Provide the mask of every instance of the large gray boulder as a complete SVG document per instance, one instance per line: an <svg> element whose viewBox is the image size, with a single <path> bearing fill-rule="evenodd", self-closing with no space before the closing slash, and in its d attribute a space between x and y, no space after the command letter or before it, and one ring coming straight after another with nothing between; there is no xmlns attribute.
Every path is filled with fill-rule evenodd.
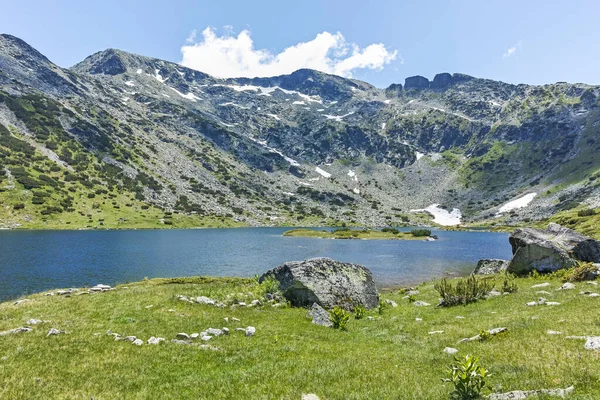
<svg viewBox="0 0 600 400"><path fill-rule="evenodd" d="M309 260L288 262L263 274L259 279L260 283L268 277L272 277L280 282L280 289L285 297L295 306L311 306L314 302L327 309L339 306L349 310L356 305L361 305L369 309L377 307L379 303L379 298L372 274L366 267L360 265L336 261L328 258L314 258Z"/></svg>
<svg viewBox="0 0 600 400"><path fill-rule="evenodd" d="M526 228L518 229L510 236L509 241L512 247L513 257L508 266L508 271L517 274L525 274L535 270L539 272L552 272L560 269L574 267L578 261L600 263L600 242L552 222L545 231L532 228Z"/></svg>
<svg viewBox="0 0 600 400"><path fill-rule="evenodd" d="M478 262L476 267L473 272L474 275L488 275L497 274L506 271L509 265L509 261L500 259L483 259Z"/></svg>

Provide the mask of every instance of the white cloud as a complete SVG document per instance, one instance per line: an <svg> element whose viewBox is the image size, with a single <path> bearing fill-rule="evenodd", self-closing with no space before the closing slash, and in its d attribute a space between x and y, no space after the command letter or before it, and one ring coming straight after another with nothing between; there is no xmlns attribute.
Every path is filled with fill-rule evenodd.
<svg viewBox="0 0 600 400"><path fill-rule="evenodd" d="M512 56L516 54L517 50L520 50L522 43L523 42L519 40L516 45L513 46L507 49L507 51L503 54L502 58L507 58Z"/></svg>
<svg viewBox="0 0 600 400"><path fill-rule="evenodd" d="M354 70L363 69L380 70L398 57L397 50L389 51L382 43L372 44L362 48L352 43L348 43L340 32L333 34L325 31L316 35L314 39L291 46L276 54L264 49L255 49L249 30L243 30L236 36L229 35L217 36L214 30L209 27L202 32L202 38L195 43L195 32L187 39L188 44L181 47L182 56L181 65L219 77L261 77L288 74L300 68L309 68L350 78Z"/></svg>

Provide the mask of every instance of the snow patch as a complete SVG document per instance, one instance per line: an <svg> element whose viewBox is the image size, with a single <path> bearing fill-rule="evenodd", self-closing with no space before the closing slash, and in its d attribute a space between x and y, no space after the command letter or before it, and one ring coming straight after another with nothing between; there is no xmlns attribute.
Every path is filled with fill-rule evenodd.
<svg viewBox="0 0 600 400"><path fill-rule="evenodd" d="M155 76L154 74L155 79L162 83L164 83L167 79L168 81L168 76L167 78L163 78L160 73L160 71L159 69L155 69Z"/></svg>
<svg viewBox="0 0 600 400"><path fill-rule="evenodd" d="M386 124L387 123L381 123L381 130L385 130Z"/></svg>
<svg viewBox="0 0 600 400"><path fill-rule="evenodd" d="M317 168L316 166L315 171L321 175L326 178L330 178L331 176L331 174L325 171L318 167Z"/></svg>
<svg viewBox="0 0 600 400"><path fill-rule="evenodd" d="M391 100L387 99L389 100L385 100L384 103L386 104L390 104L391 102Z"/></svg>
<svg viewBox="0 0 600 400"><path fill-rule="evenodd" d="M280 117L274 114L266 114L266 115L279 121L281 120Z"/></svg>
<svg viewBox="0 0 600 400"><path fill-rule="evenodd" d="M142 69L137 69L136 74L141 74L142 73Z"/></svg>
<svg viewBox="0 0 600 400"><path fill-rule="evenodd" d="M135 86L135 83L134 82L130 80L131 81L126 81L124 84L131 87Z"/></svg>
<svg viewBox="0 0 600 400"><path fill-rule="evenodd" d="M348 174L347 175L352 179L355 181L358 181L358 179L356 175L355 171L349 170Z"/></svg>
<svg viewBox="0 0 600 400"><path fill-rule="evenodd" d="M360 190L358 188L354 188L353 191L355 194L360 194Z"/></svg>
<svg viewBox="0 0 600 400"><path fill-rule="evenodd" d="M460 210L458 208L454 208L450 213L446 210L439 207L439 204L433 204L424 209L414 209L409 211L414 212L426 212L434 217L433 222L443 226L448 226L459 225L461 222L462 215Z"/></svg>
<svg viewBox="0 0 600 400"><path fill-rule="evenodd" d="M534 192L535 193L530 193L522 197L515 200L509 202L504 205L499 209L499 213L509 212L513 210L523 208L528 206L531 202L538 194Z"/></svg>
<svg viewBox="0 0 600 400"><path fill-rule="evenodd" d="M329 120L334 120L338 122L341 122L343 118L344 118L353 114L354 114L354 112L350 112L346 114L339 116L327 115L323 115Z"/></svg>
<svg viewBox="0 0 600 400"><path fill-rule="evenodd" d="M299 184L303 186L311 187L312 185L308 183L300 181L298 181Z"/></svg>
<svg viewBox="0 0 600 400"><path fill-rule="evenodd" d="M291 104L296 105L304 105L307 104L303 101L295 101Z"/></svg>
<svg viewBox="0 0 600 400"><path fill-rule="evenodd" d="M198 100L202 100L201 99L190 92L188 94L184 94L173 88L169 88L174 91L180 96L184 98L192 101L195 102Z"/></svg>
<svg viewBox="0 0 600 400"><path fill-rule="evenodd" d="M426 154L421 153L417 151L416 154L416 160L418 160L424 156Z"/></svg>

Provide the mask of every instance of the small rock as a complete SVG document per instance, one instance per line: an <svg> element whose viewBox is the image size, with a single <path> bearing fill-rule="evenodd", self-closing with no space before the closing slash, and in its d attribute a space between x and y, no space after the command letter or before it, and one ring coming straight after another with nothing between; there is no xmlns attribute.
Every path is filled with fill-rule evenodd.
<svg viewBox="0 0 600 400"><path fill-rule="evenodd" d="M171 342L175 344L184 345L190 345L192 344L191 341L182 340L176 339L172 339Z"/></svg>
<svg viewBox="0 0 600 400"><path fill-rule="evenodd" d="M212 336L205 335L201 337L201 340L204 341L208 341L212 339Z"/></svg>
<svg viewBox="0 0 600 400"><path fill-rule="evenodd" d="M207 334L214 336L219 336L223 333L221 329L211 328L210 328L206 330Z"/></svg>
<svg viewBox="0 0 600 400"><path fill-rule="evenodd" d="M588 281L586 282L587 284L598 285L598 282L594 281Z"/></svg>
<svg viewBox="0 0 600 400"><path fill-rule="evenodd" d="M587 337L586 342L584 346L585 349L590 350L599 350L600 348L600 337Z"/></svg>
<svg viewBox="0 0 600 400"><path fill-rule="evenodd" d="M419 317L415 318L416 323L417 322L420 322L424 320L421 318L417 318Z"/></svg>
<svg viewBox="0 0 600 400"><path fill-rule="evenodd" d="M137 338L136 336L127 336L123 339L126 341L131 342L133 343Z"/></svg>
<svg viewBox="0 0 600 400"><path fill-rule="evenodd" d="M66 332L55 328L50 328L50 329L47 334L47 338L49 336L62 334L66 334Z"/></svg>
<svg viewBox="0 0 600 400"><path fill-rule="evenodd" d="M534 285L530 288L537 288L546 287L550 286L550 283L546 282L545 283L537 284Z"/></svg>
<svg viewBox="0 0 600 400"><path fill-rule="evenodd" d="M176 335L176 339L183 340L189 340L190 338L190 337L187 333L181 332Z"/></svg>
<svg viewBox="0 0 600 400"><path fill-rule="evenodd" d="M166 311L171 312L175 312L177 311L173 309L169 309Z"/></svg>
<svg viewBox="0 0 600 400"><path fill-rule="evenodd" d="M420 294L420 291L418 290L410 290L404 293L408 296L414 296Z"/></svg>
<svg viewBox="0 0 600 400"><path fill-rule="evenodd" d="M556 290L571 290L575 289L576 286L572 283L570 282L566 282L558 289Z"/></svg>
<svg viewBox="0 0 600 400"><path fill-rule="evenodd" d="M559 331L549 330L547 332L548 335L562 335L562 332Z"/></svg>
<svg viewBox="0 0 600 400"><path fill-rule="evenodd" d="M229 318L227 317L224 318L224 319L227 324L229 322Z"/></svg>
<svg viewBox="0 0 600 400"><path fill-rule="evenodd" d="M244 332L247 330L244 328L236 328L235 330L237 331Z"/></svg>
<svg viewBox="0 0 600 400"><path fill-rule="evenodd" d="M255 327L249 326L248 326L245 331L245 335L249 337L254 335L256 331Z"/></svg>
<svg viewBox="0 0 600 400"><path fill-rule="evenodd" d="M494 290L493 290L488 293L488 297L492 297L501 296L502 294L501 292Z"/></svg>
<svg viewBox="0 0 600 400"><path fill-rule="evenodd" d="M212 299L209 298L205 296L201 296L196 298L196 302L200 304L215 305L216 302Z"/></svg>
<svg viewBox="0 0 600 400"><path fill-rule="evenodd" d="M367 319L373 321L371 320L375 320L376 319L372 316L367 316Z"/></svg>
<svg viewBox="0 0 600 400"><path fill-rule="evenodd" d="M536 398L540 395L555 397L565 398L574 391L574 386L569 387L564 389L544 389L524 391L515 391L504 393L494 393L489 395L486 399L493 400L522 400L531 397L535 396Z"/></svg>
<svg viewBox="0 0 600 400"><path fill-rule="evenodd" d="M420 301L417 301L413 302L413 305L416 306L430 306L430 304L426 302L422 301L418 300Z"/></svg>
<svg viewBox="0 0 600 400"><path fill-rule="evenodd" d="M189 300L186 296L180 295L176 297L181 301L189 302Z"/></svg>
<svg viewBox="0 0 600 400"><path fill-rule="evenodd" d="M600 294L596 293L591 293L590 292L589 297L600 297Z"/></svg>
<svg viewBox="0 0 600 400"><path fill-rule="evenodd" d="M149 340L148 338L147 344L152 345L156 345L160 344L160 343L165 341L165 339L160 337L156 337L152 336Z"/></svg>
<svg viewBox="0 0 600 400"><path fill-rule="evenodd" d="M0 331L0 336L3 336L11 334L22 333L28 332L32 331L32 329L28 327L19 327L21 328L17 328L1 332Z"/></svg>
<svg viewBox="0 0 600 400"><path fill-rule="evenodd" d="M398 307L398 305L395 301L388 299L386 299L385 302L387 304L394 308Z"/></svg>
<svg viewBox="0 0 600 400"><path fill-rule="evenodd" d="M454 318L459 319L465 319L465 317L463 316L457 316Z"/></svg>
<svg viewBox="0 0 600 400"><path fill-rule="evenodd" d="M153 305L149 305L144 307L146 308L144 309L149 309L153 307Z"/></svg>
<svg viewBox="0 0 600 400"><path fill-rule="evenodd" d="M537 302L534 301L526 303L526 306L537 306L538 304Z"/></svg>
<svg viewBox="0 0 600 400"><path fill-rule="evenodd" d="M111 289L111 286L110 285L98 284L93 287L99 288L105 290Z"/></svg>
<svg viewBox="0 0 600 400"><path fill-rule="evenodd" d="M561 304L558 302L546 302L545 305L550 306L557 306Z"/></svg>
<svg viewBox="0 0 600 400"><path fill-rule="evenodd" d="M30 319L25 323L28 325L36 325L41 323L44 321L37 319Z"/></svg>
<svg viewBox="0 0 600 400"><path fill-rule="evenodd" d="M262 306L263 304L258 300L253 300L251 303L251 305L256 306Z"/></svg>
<svg viewBox="0 0 600 400"><path fill-rule="evenodd" d="M301 400L320 400L320 398L315 394L302 394Z"/></svg>
<svg viewBox="0 0 600 400"><path fill-rule="evenodd" d="M504 332L508 331L508 328L504 327L498 327L500 328L495 328L488 330L487 329L487 333L493 336L498 334ZM465 338L461 339L458 343L469 342L474 341L481 340L481 336L478 334L474 336L469 338Z"/></svg>
<svg viewBox="0 0 600 400"><path fill-rule="evenodd" d="M327 327L331 327L332 323L330 319L329 313L319 305L317 303L313 303L310 312L309 310L308 316L312 318L312 323L318 325Z"/></svg>
<svg viewBox="0 0 600 400"><path fill-rule="evenodd" d="M246 305L246 303L244 302L238 302L238 306L243 307L247 306Z"/></svg>
<svg viewBox="0 0 600 400"><path fill-rule="evenodd" d="M236 322L240 322L240 319L236 318L237 317L232 317L232 321Z"/></svg>
<svg viewBox="0 0 600 400"><path fill-rule="evenodd" d="M440 330L439 330L437 331L431 331L427 333L430 335L441 334L445 332Z"/></svg>
<svg viewBox="0 0 600 400"><path fill-rule="evenodd" d="M21 299L23 300L19 300L13 303L13 305L18 305L23 303L28 302L31 300L29 299Z"/></svg>
<svg viewBox="0 0 600 400"><path fill-rule="evenodd" d="M229 329L225 327L224 326L221 330L224 335L228 335L230 331L229 330Z"/></svg>
<svg viewBox="0 0 600 400"><path fill-rule="evenodd" d="M449 354L453 355L454 354L458 353L459 350L455 348L447 347L445 348L444 348L443 352Z"/></svg>
<svg viewBox="0 0 600 400"><path fill-rule="evenodd" d="M550 295L552 293L545 291L541 290L543 291L537 291L536 294Z"/></svg>
<svg viewBox="0 0 600 400"><path fill-rule="evenodd" d="M89 292L102 292L103 290L102 288L94 287L88 289Z"/></svg>
<svg viewBox="0 0 600 400"><path fill-rule="evenodd" d="M199 337L201 335L198 333L192 333L191 335L190 333L190 338L193 339L195 339Z"/></svg>
<svg viewBox="0 0 600 400"><path fill-rule="evenodd" d="M132 342L134 345L141 346L143 345L143 341L141 339L137 339Z"/></svg>

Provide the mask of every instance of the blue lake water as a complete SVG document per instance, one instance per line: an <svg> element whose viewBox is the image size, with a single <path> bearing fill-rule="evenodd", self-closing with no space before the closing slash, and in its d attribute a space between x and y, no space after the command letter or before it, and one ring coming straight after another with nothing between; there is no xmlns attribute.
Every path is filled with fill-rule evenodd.
<svg viewBox="0 0 600 400"><path fill-rule="evenodd" d="M421 282L447 274L467 275L481 258L510 258L511 252L507 234L486 232L457 232L435 231L440 239L434 242L379 240L341 240L283 237L281 233L290 228L239 228L229 229L119 231L0 231L0 301L47 289L90 286L99 283L109 284L124 283L154 277L171 277L200 275L249 277L262 273L287 261L324 257L365 265L372 271L379 286L389 287Z"/></svg>

